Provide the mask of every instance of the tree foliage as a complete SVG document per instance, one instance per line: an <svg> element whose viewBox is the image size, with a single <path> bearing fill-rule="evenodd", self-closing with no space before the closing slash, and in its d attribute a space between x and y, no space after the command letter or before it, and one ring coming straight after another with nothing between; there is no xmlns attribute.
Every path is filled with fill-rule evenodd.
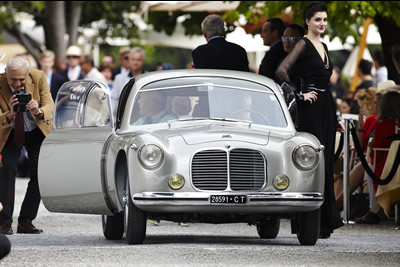
<svg viewBox="0 0 400 267"><path fill-rule="evenodd" d="M95 2L89 1L84 1L80 26L85 27L92 27L92 22L98 22L97 25L99 31L99 35L103 40L107 37L116 37L130 39L138 38L138 29L133 18L128 14L137 11L140 5L141 1L99 1Z"/></svg>
<svg viewBox="0 0 400 267"><path fill-rule="evenodd" d="M21 31L19 23L16 19L16 15L20 12L24 12L33 16L37 26L43 26L45 33L45 49L55 50L57 57L62 57L66 46L64 36L68 35L70 39L68 45L75 44L78 35L81 34L84 27L94 28L94 22L98 29L97 40L102 39L103 41L107 37L117 37L131 39L137 39L138 35L138 30L132 18L128 13L137 10L140 5L140 1L99 1L95 2L91 1L0 1L0 33L4 30L16 37L21 44L37 59L39 54L43 49L43 45L37 43ZM60 8L62 12L58 12L60 17L53 17ZM57 37L58 41L54 40Z"/></svg>

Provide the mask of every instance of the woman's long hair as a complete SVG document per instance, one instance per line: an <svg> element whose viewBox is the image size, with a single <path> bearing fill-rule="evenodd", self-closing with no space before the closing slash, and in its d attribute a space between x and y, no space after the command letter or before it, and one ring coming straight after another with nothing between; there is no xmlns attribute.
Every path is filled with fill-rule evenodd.
<svg viewBox="0 0 400 267"><path fill-rule="evenodd" d="M380 113L378 117L378 121L379 120L400 119L400 86L396 86L389 89L382 95L380 102Z"/></svg>

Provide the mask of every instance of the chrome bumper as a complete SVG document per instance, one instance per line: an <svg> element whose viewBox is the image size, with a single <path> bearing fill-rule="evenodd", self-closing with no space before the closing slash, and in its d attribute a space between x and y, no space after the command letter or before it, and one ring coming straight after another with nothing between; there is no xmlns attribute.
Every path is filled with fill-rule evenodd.
<svg viewBox="0 0 400 267"><path fill-rule="evenodd" d="M178 193L148 192L135 193L133 197L133 202L138 208L149 211L170 212L258 212L290 212L315 210L321 206L324 200L324 196L320 193L281 193L277 192L271 193L258 192L256 193L234 192L214 193L210 192ZM247 201L244 203L211 203L210 199L211 195L224 196L245 196Z"/></svg>

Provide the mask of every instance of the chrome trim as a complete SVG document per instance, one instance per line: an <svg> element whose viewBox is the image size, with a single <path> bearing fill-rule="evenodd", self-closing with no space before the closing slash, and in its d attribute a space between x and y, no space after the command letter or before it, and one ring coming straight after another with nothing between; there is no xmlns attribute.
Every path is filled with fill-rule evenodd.
<svg viewBox="0 0 400 267"><path fill-rule="evenodd" d="M301 193L259 192L255 193L235 192L211 192L207 193L201 192L188 193L160 192L143 192L141 193L135 193L133 197L134 203L141 206L161 206L165 205L172 206L179 206L183 205L190 206L213 206L217 205L238 206L270 206L277 205L300 206L298 207L307 206L315 206L322 205L324 198L322 194L317 192ZM247 198L247 204L211 204L209 199L211 195L222 195L226 196L233 195L245 195Z"/></svg>
<svg viewBox="0 0 400 267"><path fill-rule="evenodd" d="M132 143L131 145L130 143L130 148L133 149L136 153L138 150L138 146L136 144Z"/></svg>

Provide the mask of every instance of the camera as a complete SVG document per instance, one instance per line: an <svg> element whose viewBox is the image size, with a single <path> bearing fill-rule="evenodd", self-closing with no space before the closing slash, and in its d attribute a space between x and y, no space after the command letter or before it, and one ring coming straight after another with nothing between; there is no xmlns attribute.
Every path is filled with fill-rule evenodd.
<svg viewBox="0 0 400 267"><path fill-rule="evenodd" d="M14 112L25 112L27 111L26 107L27 103L31 100L31 95L29 94L17 94L16 96L18 100L19 103L14 106Z"/></svg>

